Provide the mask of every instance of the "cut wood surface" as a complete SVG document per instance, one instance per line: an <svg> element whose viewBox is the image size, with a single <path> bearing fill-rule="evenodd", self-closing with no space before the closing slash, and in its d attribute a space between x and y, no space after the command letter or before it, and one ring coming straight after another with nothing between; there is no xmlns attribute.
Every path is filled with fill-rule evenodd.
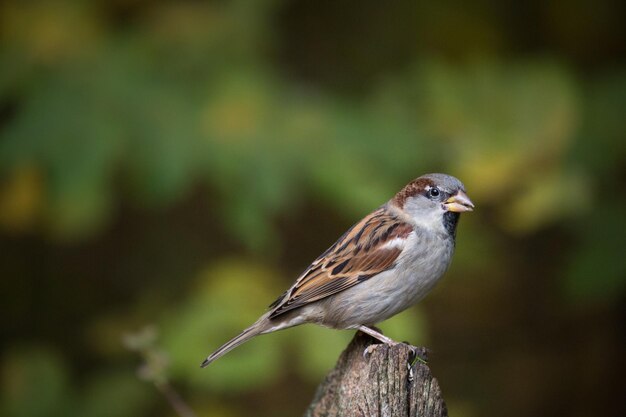
<svg viewBox="0 0 626 417"><path fill-rule="evenodd" d="M314 398L304 416L309 417L353 416L408 417L438 417L447 416L447 410L437 381L432 375L428 366L415 358L410 346L401 343L391 348L358 331L353 340L341 355L335 367L327 376L318 388ZM423 348L417 348L419 357L424 359L427 351ZM364 351L370 344L375 344L370 353L364 357Z"/></svg>

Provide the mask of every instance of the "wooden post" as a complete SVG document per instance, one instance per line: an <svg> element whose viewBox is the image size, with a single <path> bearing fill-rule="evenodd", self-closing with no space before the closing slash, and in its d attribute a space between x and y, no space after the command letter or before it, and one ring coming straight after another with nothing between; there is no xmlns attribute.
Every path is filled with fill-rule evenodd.
<svg viewBox="0 0 626 417"><path fill-rule="evenodd" d="M364 350L371 344L379 342L358 331L353 340L341 355L335 367L320 385L311 404L306 412L305 417L361 416L402 417L440 417L447 416L447 410L437 381L432 375L428 366L418 360L413 363L413 353L407 345L401 344L391 347L378 343L368 356L364 357ZM424 348L419 348L418 356L425 359L426 353Z"/></svg>

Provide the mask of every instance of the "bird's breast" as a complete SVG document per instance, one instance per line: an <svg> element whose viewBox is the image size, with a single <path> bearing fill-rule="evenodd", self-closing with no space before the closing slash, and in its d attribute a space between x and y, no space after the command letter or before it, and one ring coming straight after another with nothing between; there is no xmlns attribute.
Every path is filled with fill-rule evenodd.
<svg viewBox="0 0 626 417"><path fill-rule="evenodd" d="M417 302L425 296L435 285L449 267L454 250L454 241L437 234L422 233L411 236L407 242L407 248L397 262L396 269L400 288L406 292L406 297L409 305Z"/></svg>
<svg viewBox="0 0 626 417"><path fill-rule="evenodd" d="M374 324L389 318L411 306L421 300L435 285L449 266L455 243L448 239L444 239L434 234L423 234L417 235L413 232L408 238L403 252L396 262L394 267L378 274L354 286L328 298L323 303L323 308L325 312L322 324L338 328L348 328L363 324Z"/></svg>

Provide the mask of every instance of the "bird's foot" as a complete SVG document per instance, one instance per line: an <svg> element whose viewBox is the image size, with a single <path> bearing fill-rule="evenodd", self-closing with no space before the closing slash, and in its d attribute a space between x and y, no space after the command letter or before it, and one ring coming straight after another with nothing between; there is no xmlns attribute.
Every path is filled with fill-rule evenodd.
<svg viewBox="0 0 626 417"><path fill-rule="evenodd" d="M361 326L357 329L362 332L383 343L372 343L364 350L363 355L365 359L379 346L383 345L392 346L399 344L399 342L397 342L388 337L384 336L381 332L372 328L365 326Z"/></svg>
<svg viewBox="0 0 626 417"><path fill-rule="evenodd" d="M402 343L393 341L395 342L389 343L373 343L369 345L365 348L363 352L363 356L365 359L375 351L378 347L383 346L387 346L392 347Z"/></svg>
<svg viewBox="0 0 626 417"><path fill-rule="evenodd" d="M392 339L386 336L385 336L380 332L369 327L362 325L357 328L362 332L365 333L387 345L392 346L396 345L399 343Z"/></svg>
<svg viewBox="0 0 626 417"><path fill-rule="evenodd" d="M414 346L407 342L397 342L388 337L383 335L382 333L367 326L360 326L358 329L363 332L378 340L383 344L392 347L401 344L407 345L410 350L409 361L411 366L418 362L423 364L427 364L428 353L426 348ZM363 351L363 357L366 359L380 344L372 343Z"/></svg>
<svg viewBox="0 0 626 417"><path fill-rule="evenodd" d="M408 363L411 368L414 364L419 362L420 363L426 365L428 364L428 352L427 348L414 346L406 342L394 342L389 344L385 343L373 343L369 345L364 349L363 354L363 358L366 359L380 346L386 345L392 347L400 344L404 344L409 348L410 352L408 359Z"/></svg>
<svg viewBox="0 0 626 417"><path fill-rule="evenodd" d="M367 359L369 355L371 355L375 349L380 345L378 344L370 344L364 349L363 354L363 358L366 359Z"/></svg>

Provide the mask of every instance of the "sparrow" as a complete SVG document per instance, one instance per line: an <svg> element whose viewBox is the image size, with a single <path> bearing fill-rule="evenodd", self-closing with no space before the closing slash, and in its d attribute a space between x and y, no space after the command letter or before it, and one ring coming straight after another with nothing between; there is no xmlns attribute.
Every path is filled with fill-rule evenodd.
<svg viewBox="0 0 626 417"><path fill-rule="evenodd" d="M240 334L217 349L200 366L204 367L255 336L307 323L312 323L336 329L357 329L391 346L398 343L371 327L375 324L387 319L415 304L427 295L449 267L455 247L455 236L460 213L474 210L474 206L465 192L464 186L457 178L440 173L422 175L408 184L386 203L354 225L300 275L291 287L270 305L268 311Z"/></svg>

